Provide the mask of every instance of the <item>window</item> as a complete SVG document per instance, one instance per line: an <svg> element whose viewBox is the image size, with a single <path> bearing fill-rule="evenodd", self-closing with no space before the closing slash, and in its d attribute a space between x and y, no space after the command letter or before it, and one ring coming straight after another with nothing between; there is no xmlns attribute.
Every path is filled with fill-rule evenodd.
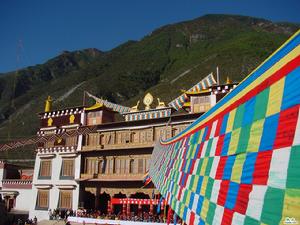
<svg viewBox="0 0 300 225"><path fill-rule="evenodd" d="M126 174L126 160L125 159L121 159L120 162L120 174Z"/></svg>
<svg viewBox="0 0 300 225"><path fill-rule="evenodd" d="M100 135L99 143L102 145L106 145L115 143L114 142L114 140L115 136L113 132L107 132Z"/></svg>
<svg viewBox="0 0 300 225"><path fill-rule="evenodd" d="M145 164L146 170L147 171L148 171L150 166L150 160L148 157L145 161L146 166Z"/></svg>
<svg viewBox="0 0 300 225"><path fill-rule="evenodd" d="M102 145L106 144L105 143L104 134L100 134L99 144Z"/></svg>
<svg viewBox="0 0 300 225"><path fill-rule="evenodd" d="M99 145L99 140L100 142L99 137L100 137L99 134L89 134L88 137L88 144L86 145L90 145L95 146Z"/></svg>
<svg viewBox="0 0 300 225"><path fill-rule="evenodd" d="M117 159L113 158L112 163L113 171L111 172L116 173L116 160Z"/></svg>
<svg viewBox="0 0 300 225"><path fill-rule="evenodd" d="M124 135L124 142L126 143L130 143L131 141L131 137L129 132L125 132Z"/></svg>
<svg viewBox="0 0 300 225"><path fill-rule="evenodd" d="M89 135L83 135L82 144L84 146L88 146L89 144Z"/></svg>
<svg viewBox="0 0 300 225"><path fill-rule="evenodd" d="M51 177L51 160L42 160L40 165L39 178L42 179L50 179Z"/></svg>
<svg viewBox="0 0 300 225"><path fill-rule="evenodd" d="M198 97L194 97L191 99L192 107L192 111L193 113L202 112L208 111L210 108L211 107L210 96L200 96Z"/></svg>
<svg viewBox="0 0 300 225"><path fill-rule="evenodd" d="M77 136L70 136L72 137L67 137L65 141L65 145L68 146L73 146L77 145Z"/></svg>
<svg viewBox="0 0 300 225"><path fill-rule="evenodd" d="M72 190L64 190L62 191L61 189L60 193L59 204L59 208L70 209L72 208Z"/></svg>
<svg viewBox="0 0 300 225"><path fill-rule="evenodd" d="M86 158L86 168L85 170L87 174L93 174L91 175L98 174L98 169L99 163L97 158Z"/></svg>
<svg viewBox="0 0 300 225"><path fill-rule="evenodd" d="M143 164L144 159L138 159L138 172L139 174L144 173Z"/></svg>
<svg viewBox="0 0 300 225"><path fill-rule="evenodd" d="M114 169L114 173L119 174L120 172L121 164L121 160L119 159L115 159L115 161L114 165L115 165Z"/></svg>
<svg viewBox="0 0 300 225"><path fill-rule="evenodd" d="M134 159L130 159L129 164L129 173L134 173Z"/></svg>
<svg viewBox="0 0 300 225"><path fill-rule="evenodd" d="M37 200L36 207L37 209L41 209L48 210L49 198L49 190L38 190L37 195Z"/></svg>
<svg viewBox="0 0 300 225"><path fill-rule="evenodd" d="M87 125L94 125L99 124L101 123L102 115L101 111L96 111L98 112L89 112L87 115Z"/></svg>
<svg viewBox="0 0 300 225"><path fill-rule="evenodd" d="M100 160L99 163L99 173L101 174L105 174L105 168L106 167L105 163L106 165L105 160Z"/></svg>
<svg viewBox="0 0 300 225"><path fill-rule="evenodd" d="M132 143L134 143L138 142L137 138L137 134L134 132L133 131L130 135L130 142Z"/></svg>
<svg viewBox="0 0 300 225"><path fill-rule="evenodd" d="M74 160L72 159L66 159L62 161L62 167L61 174L61 178L74 178Z"/></svg>
<svg viewBox="0 0 300 225"><path fill-rule="evenodd" d="M110 133L106 135L106 139L107 139L106 143L109 144L114 144L115 140L114 141L115 137L114 133Z"/></svg>
<svg viewBox="0 0 300 225"><path fill-rule="evenodd" d="M141 130L140 137L140 141L141 143L145 143L146 141L146 132L144 129L142 132Z"/></svg>
<svg viewBox="0 0 300 225"><path fill-rule="evenodd" d="M109 168L108 172L111 174L114 173L114 159L109 159Z"/></svg>

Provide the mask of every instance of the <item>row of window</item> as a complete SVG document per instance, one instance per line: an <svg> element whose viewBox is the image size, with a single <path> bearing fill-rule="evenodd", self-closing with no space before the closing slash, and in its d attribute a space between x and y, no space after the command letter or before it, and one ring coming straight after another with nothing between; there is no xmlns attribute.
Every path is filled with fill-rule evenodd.
<svg viewBox="0 0 300 225"><path fill-rule="evenodd" d="M49 206L49 202L50 196L49 190L38 190L37 194L36 209L43 210L48 210ZM72 190L60 190L59 197L58 206L56 207L66 209L71 209L72 207Z"/></svg>
<svg viewBox="0 0 300 225"><path fill-rule="evenodd" d="M139 131L135 132L131 131L130 132L126 131L122 131L114 133L115 132L109 132L102 134L95 133L89 134L84 137L84 140L83 145L102 145L115 144L140 143L146 143L153 142L153 132L152 128L147 130Z"/></svg>
<svg viewBox="0 0 300 225"><path fill-rule="evenodd" d="M115 158L107 159L90 158L86 158L85 163L85 173L90 174L107 174L105 173L113 174L128 174L126 173L135 174L142 174L146 172L149 168L149 158L141 158L133 159L125 158L121 159ZM60 179L74 179L74 159L63 159L62 163L60 175ZM51 179L52 169L52 160L46 159L48 160L41 160L39 174L39 179Z"/></svg>
<svg viewBox="0 0 300 225"><path fill-rule="evenodd" d="M178 126L175 128L168 127L168 129L164 128L156 128L155 130L151 129L132 131L105 132L101 134L97 133L92 133L84 136L83 143L84 146L96 146L100 145L121 144L129 144L127 143L136 144L140 144L151 143L155 141L155 140L159 140L161 137L165 138L169 138L176 135L180 132L185 129L186 125L182 126Z"/></svg>
<svg viewBox="0 0 300 225"><path fill-rule="evenodd" d="M74 159L63 159L62 161L62 165L60 174L60 178L63 179L73 179L74 177ZM42 160L40 164L39 177L39 179L49 179L51 178L52 168L52 160Z"/></svg>
<svg viewBox="0 0 300 225"><path fill-rule="evenodd" d="M149 168L150 159L148 158L135 158L137 159L123 158L120 159L116 158L105 159L91 158L86 158L85 163L85 173L90 174L129 174L127 173L134 174L142 174L146 172Z"/></svg>

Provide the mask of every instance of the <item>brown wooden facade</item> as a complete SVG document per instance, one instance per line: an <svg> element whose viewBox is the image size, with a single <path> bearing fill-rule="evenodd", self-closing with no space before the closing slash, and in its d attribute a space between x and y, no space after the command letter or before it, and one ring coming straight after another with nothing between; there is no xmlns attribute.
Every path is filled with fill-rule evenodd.
<svg viewBox="0 0 300 225"><path fill-rule="evenodd" d="M179 133L192 123L200 114L190 115L185 114L170 119L170 117L149 120L111 123L111 124L99 124L97 132L88 134L83 137L83 144L81 150L81 168L80 185L81 189L80 194L80 205L87 208L97 208L106 211L107 207L103 208L101 204L107 205L109 200L113 197L129 198L133 196L139 196L142 198L150 198L153 194L158 194L153 185L151 184L143 188L143 179L150 166L150 160L155 142L162 138L169 138Z"/></svg>

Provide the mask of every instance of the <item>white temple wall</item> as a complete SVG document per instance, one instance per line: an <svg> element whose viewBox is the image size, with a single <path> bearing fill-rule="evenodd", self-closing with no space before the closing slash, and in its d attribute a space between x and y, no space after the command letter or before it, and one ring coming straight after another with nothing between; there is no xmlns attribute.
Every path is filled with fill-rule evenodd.
<svg viewBox="0 0 300 225"><path fill-rule="evenodd" d="M32 189L18 189L19 194L16 198L16 203L15 208L16 210L20 210L29 211L30 209L31 202L33 201L33 194ZM8 190L7 188L6 190Z"/></svg>
<svg viewBox="0 0 300 225"><path fill-rule="evenodd" d="M51 158L52 164L51 179L39 179L39 170L42 155L37 155L35 163L32 194L33 196L33 201L29 204L31 204L30 209L29 218L37 217L38 221L46 219L49 219L48 211L50 209L52 210L58 208L59 204L60 190L72 190L72 210L78 210L79 192L79 186L77 182L73 179L60 179L61 172L63 159L74 159L74 179L80 178L80 167L81 159L80 155L76 155L75 153L59 153L55 152ZM47 189L49 190L49 203L48 210L41 210L36 209L37 195L38 189L44 190Z"/></svg>
<svg viewBox="0 0 300 225"><path fill-rule="evenodd" d="M4 169L2 168L0 168L0 190L2 187L2 182L4 175Z"/></svg>

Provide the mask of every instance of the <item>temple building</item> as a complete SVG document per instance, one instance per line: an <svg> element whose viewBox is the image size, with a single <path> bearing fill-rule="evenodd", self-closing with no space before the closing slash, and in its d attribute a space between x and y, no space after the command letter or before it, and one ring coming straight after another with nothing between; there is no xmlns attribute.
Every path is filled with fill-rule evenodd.
<svg viewBox="0 0 300 225"><path fill-rule="evenodd" d="M54 138L38 144L36 151L36 157L34 171L32 193L33 191L33 204L31 204L29 216L31 219L35 216L39 219L49 219L48 210L51 209L61 208L70 209L78 209L79 184L76 180L80 178L81 155L79 153L81 149L82 141L82 135L73 135L66 137L60 137L59 134L69 132L75 131L81 126L85 124L85 112L84 107L80 107L66 108L62 110L50 111L51 99L47 99L45 108L45 112L39 114L40 120L40 128L37 134L39 136L50 136Z"/></svg>
<svg viewBox="0 0 300 225"><path fill-rule="evenodd" d="M197 118L200 114L188 114L177 116L170 115L166 112L171 109L167 107L124 113L123 116L132 118L126 121L98 124L95 132L87 134L83 138L81 153L81 173L79 181L80 187L79 205L85 208L95 208L107 213L108 205L112 198L120 198L151 199L152 195L159 194L151 184L143 188L143 179L149 168L150 160L152 152L155 142L161 138L169 138L177 134L183 130ZM122 209L120 205L112 206L114 214L118 214ZM138 211L138 205L132 204L126 211ZM103 109L99 108L100 114Z"/></svg>
<svg viewBox="0 0 300 225"><path fill-rule="evenodd" d="M29 167L21 166L16 165L2 161L0 161L0 201L3 201L7 211L13 211L17 210L19 214L25 214L29 212L30 208L28 203L33 199L32 192L32 182L33 168Z"/></svg>
<svg viewBox="0 0 300 225"><path fill-rule="evenodd" d="M32 198L29 217L36 217L40 220L49 218L48 211L58 208L78 210L79 208L98 209L102 213L136 213L142 211L153 213L157 204L159 193L151 183L145 186L143 180L149 168L150 160L154 145L161 138L165 139L177 135L209 109L227 93L237 85L230 83L219 85L205 83L206 87L190 89L177 99L167 105L158 98L156 102L149 92L143 99L143 105L138 101L136 105L130 108L118 105L96 97L87 92L88 96L94 98L96 103L90 107L81 106L56 110L51 110L51 98L47 99L44 112L39 114L40 122L40 128L36 135L46 140L38 144L32 184ZM120 114L123 119L116 119L116 114Z"/></svg>

